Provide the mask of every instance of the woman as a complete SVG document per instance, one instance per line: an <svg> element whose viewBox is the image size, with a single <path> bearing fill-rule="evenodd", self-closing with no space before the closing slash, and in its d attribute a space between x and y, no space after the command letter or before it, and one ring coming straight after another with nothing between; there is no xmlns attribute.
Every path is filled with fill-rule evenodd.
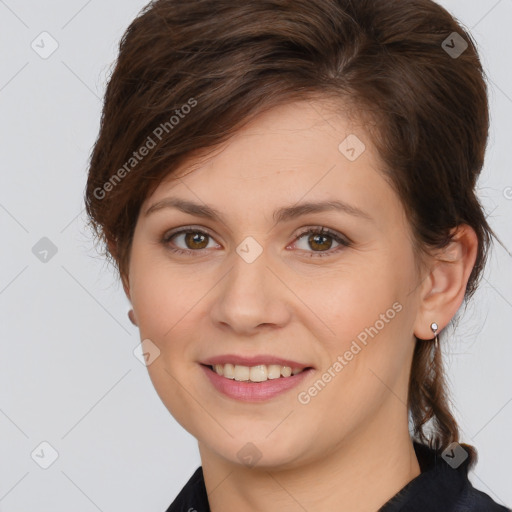
<svg viewBox="0 0 512 512"><path fill-rule="evenodd" d="M492 233L474 190L483 162L489 122L484 74L472 39L449 13L431 0L267 0L255 2L158 0L149 4L123 35L119 57L107 88L100 132L92 154L85 200L92 225L117 267L132 308L130 318L140 331L144 356L154 388L174 418L197 439L202 463L168 511L274 510L431 511L495 511L508 510L471 485L466 473L476 462L476 450L459 439L458 426L449 409L439 346L443 331L478 285Z"/></svg>

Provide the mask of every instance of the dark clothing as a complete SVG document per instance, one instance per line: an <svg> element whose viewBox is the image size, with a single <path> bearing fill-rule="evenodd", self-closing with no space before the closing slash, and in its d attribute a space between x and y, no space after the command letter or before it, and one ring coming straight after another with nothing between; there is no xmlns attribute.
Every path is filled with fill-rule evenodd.
<svg viewBox="0 0 512 512"><path fill-rule="evenodd" d="M468 459L457 468L453 469L433 450L426 446L415 442L414 447L420 467L421 473L404 487L391 499L376 512L510 512L512 510L498 504L488 495L473 487L467 476ZM201 465L186 484L166 512L210 512Z"/></svg>

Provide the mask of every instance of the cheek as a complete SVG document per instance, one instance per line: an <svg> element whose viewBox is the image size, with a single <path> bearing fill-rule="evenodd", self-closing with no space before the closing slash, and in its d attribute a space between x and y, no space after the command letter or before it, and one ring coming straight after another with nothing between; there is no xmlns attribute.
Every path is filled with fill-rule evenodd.
<svg viewBox="0 0 512 512"><path fill-rule="evenodd" d="M310 308L329 328L331 336L327 335L323 339L331 339L330 345L332 349L341 350L352 340L359 338L363 343L368 334L366 330L376 325L377 330L383 334L394 321L399 316L396 309L403 309L401 302L404 294L401 290L400 279L392 272L387 271L390 265L380 261L369 261L364 265L345 267L338 271L329 273L314 281L315 285L303 285L301 296L307 297L306 302Z"/></svg>
<svg viewBox="0 0 512 512"><path fill-rule="evenodd" d="M323 433L331 439L343 438L368 421L390 397L391 390L393 395L400 396L407 385L408 360L413 346L404 334L410 328L411 316L404 299L405 295L393 280L393 275L368 271L364 278L355 276L337 281L337 286L328 287L328 301L323 300L324 307L318 309L320 317L334 333L318 337L318 348L325 351L322 355L322 366L316 380L310 388L302 389L301 404L307 402L297 419L305 425L318 421L312 418L321 418ZM310 299L320 307L322 303L320 294L314 294Z"/></svg>
<svg viewBox="0 0 512 512"><path fill-rule="evenodd" d="M195 280L176 266L171 267L167 260L153 258L149 250L135 248L131 258L130 279L132 302L137 317L141 340L149 339L155 344L159 351L158 355L147 367L148 374L156 391L163 403L175 419L189 432L195 432L196 418L201 417L202 411L199 406L196 411L191 403L190 392L195 396L191 384L196 376L197 367L192 353L194 336L193 327L194 307L206 292L198 285L197 276Z"/></svg>
<svg viewBox="0 0 512 512"><path fill-rule="evenodd" d="M198 295L199 287L197 283L187 278L187 271L176 265L172 266L155 248L142 246L135 238L130 263L130 282L132 302L137 315L141 336L158 339L162 339L167 332L185 315L193 303L194 296Z"/></svg>
<svg viewBox="0 0 512 512"><path fill-rule="evenodd" d="M323 372L329 369L336 374L335 383L329 385L330 390L318 402L327 408L332 400L342 404L350 410L371 408L385 393L386 386L392 387L408 373L408 362L413 346L408 333L412 331L414 316L409 289L415 275L414 261L409 253L387 258L368 258L364 265L345 269L336 275L327 276L318 283L323 285L323 293L318 293L319 287L312 287L309 304L332 331L319 338L322 348L326 350Z"/></svg>

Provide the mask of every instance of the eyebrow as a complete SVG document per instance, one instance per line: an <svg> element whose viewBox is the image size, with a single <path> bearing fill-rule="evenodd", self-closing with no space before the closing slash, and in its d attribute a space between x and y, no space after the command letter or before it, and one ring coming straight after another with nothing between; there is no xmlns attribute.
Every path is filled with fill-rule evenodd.
<svg viewBox="0 0 512 512"><path fill-rule="evenodd" d="M307 214L324 212L329 211L340 211L350 215L362 218L371 221L375 220L369 214L358 208L338 200L331 200L319 202L307 202L277 209L273 214L274 223L284 222ZM145 217L164 208L172 208L177 209L185 213L209 219L226 224L222 214L214 208L204 204L195 203L184 199L169 197L158 202L149 207L145 213Z"/></svg>

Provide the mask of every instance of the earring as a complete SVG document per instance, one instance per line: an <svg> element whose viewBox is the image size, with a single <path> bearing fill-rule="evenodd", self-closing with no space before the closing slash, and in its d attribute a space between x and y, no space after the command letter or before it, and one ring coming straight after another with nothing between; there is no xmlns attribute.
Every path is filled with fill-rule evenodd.
<svg viewBox="0 0 512 512"><path fill-rule="evenodd" d="M436 322L432 322L430 326L430 327L434 334L435 338L434 337L435 349L437 350L439 347L439 342L437 334L438 332L438 325Z"/></svg>
<svg viewBox="0 0 512 512"><path fill-rule="evenodd" d="M137 325L135 319L133 309L130 309L128 312L128 316L130 320L133 325Z"/></svg>

